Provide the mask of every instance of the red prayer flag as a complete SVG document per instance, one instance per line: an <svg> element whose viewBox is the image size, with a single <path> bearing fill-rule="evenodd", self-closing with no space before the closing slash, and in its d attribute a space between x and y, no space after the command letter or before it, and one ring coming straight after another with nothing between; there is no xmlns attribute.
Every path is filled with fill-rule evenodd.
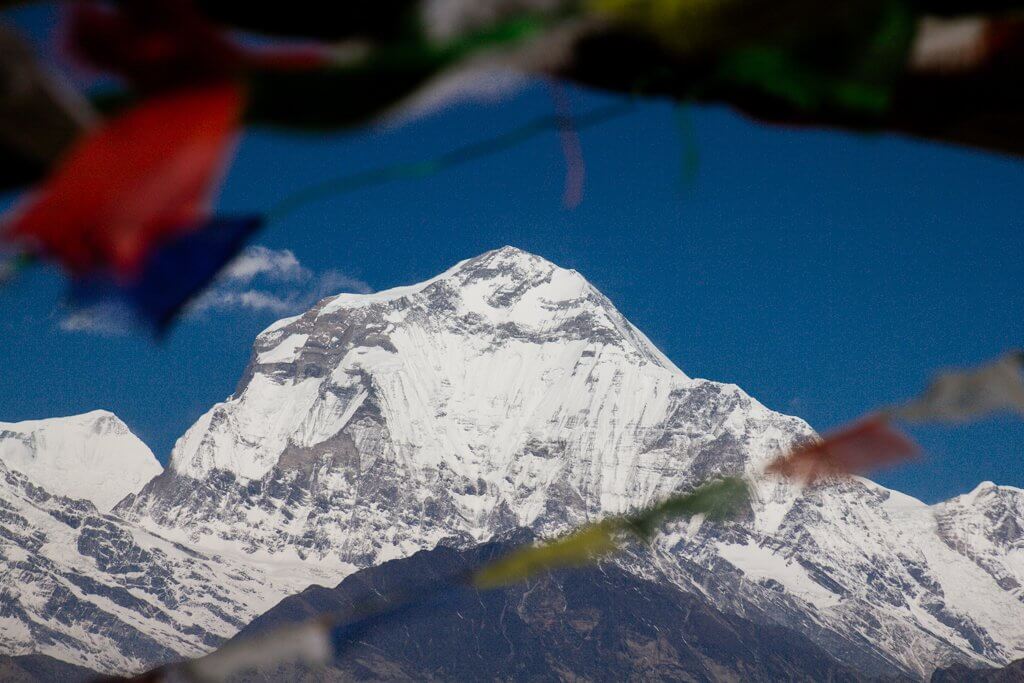
<svg viewBox="0 0 1024 683"><path fill-rule="evenodd" d="M818 442L798 448L774 461L766 468L766 472L772 473L799 480L806 484L812 484L828 477L865 474L877 468L895 463L913 456L917 451L916 444L896 429L882 416L872 416L850 426L827 435Z"/></svg>
<svg viewBox="0 0 1024 683"><path fill-rule="evenodd" d="M21 203L8 218L7 236L34 242L36 249L57 260L77 275L95 270L112 270L127 277L133 276L157 240L177 234L207 212L212 190L221 174L228 149L238 125L243 103L241 89L235 84L221 84L154 97L115 118L80 140L40 190Z"/></svg>

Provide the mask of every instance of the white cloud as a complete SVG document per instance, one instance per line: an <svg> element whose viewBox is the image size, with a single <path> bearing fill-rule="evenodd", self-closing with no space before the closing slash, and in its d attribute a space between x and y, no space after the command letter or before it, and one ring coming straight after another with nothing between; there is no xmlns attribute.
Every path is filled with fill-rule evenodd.
<svg viewBox="0 0 1024 683"><path fill-rule="evenodd" d="M345 291L367 293L373 291L366 282L333 269L317 273L303 266L290 250L275 250L262 246L252 246L243 251L224 271L218 279L190 308L191 314L222 310L240 309L284 315L303 311L323 297Z"/></svg>
<svg viewBox="0 0 1024 683"><path fill-rule="evenodd" d="M212 290L201 297L191 306L191 312L198 313L214 310L224 310L236 308L258 311L265 311L284 314L291 310L291 297L285 297L258 290L240 291L232 291L225 288Z"/></svg>
<svg viewBox="0 0 1024 683"><path fill-rule="evenodd" d="M247 248L227 266L221 276L222 280L248 282L261 275L280 282L297 281L305 280L311 277L311 272L303 266L290 250L274 250L264 246L256 245Z"/></svg>
<svg viewBox="0 0 1024 683"><path fill-rule="evenodd" d="M130 314L117 304L100 303L73 309L62 316L58 322L58 327L63 331L71 333L81 333L105 336L123 336L131 330Z"/></svg>

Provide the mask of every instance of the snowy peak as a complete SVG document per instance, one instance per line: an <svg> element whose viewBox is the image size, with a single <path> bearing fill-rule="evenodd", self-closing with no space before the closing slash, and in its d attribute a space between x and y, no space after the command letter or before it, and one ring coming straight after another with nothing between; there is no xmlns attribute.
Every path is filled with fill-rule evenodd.
<svg viewBox="0 0 1024 683"><path fill-rule="evenodd" d="M397 287L370 294L357 294L347 293L331 298L321 313L330 313L342 308L356 307L408 299L427 290L462 289L468 307L480 312L504 310L507 316L526 294L538 289L544 290L534 293L536 299L545 298L551 301L562 302L578 298L592 287L575 271L561 268L540 257L510 246L506 246L460 262L439 275L417 284Z"/></svg>
<svg viewBox="0 0 1024 683"><path fill-rule="evenodd" d="M1008 486L998 486L990 482L983 482L971 492L933 506L940 536L949 547L966 556L992 576L1002 588L1024 603L1024 539L1024 490Z"/></svg>
<svg viewBox="0 0 1024 683"><path fill-rule="evenodd" d="M970 492L933 506L938 517L946 519L956 519L963 523L969 523L975 526L985 537L1008 544L1015 544L1024 550L1024 490L1009 486L999 486L986 480Z"/></svg>
<svg viewBox="0 0 1024 683"><path fill-rule="evenodd" d="M151 479L161 472L162 468L148 447L116 416L108 411L97 410L83 414L65 417L0 424L0 460L10 469L22 473L33 483L55 494L91 501L100 510L107 511L128 494L137 492Z"/></svg>
<svg viewBox="0 0 1024 683"><path fill-rule="evenodd" d="M399 287L372 294L342 294L326 300L311 312L316 318L367 307L382 306L420 316L428 315L436 323L447 322L447 329L465 336L486 336L503 340L528 338L532 341L576 341L584 339L618 346L646 362L683 374L668 358L622 316L612 303L575 270L561 268L541 257L510 246L505 246L459 263L436 277L415 285ZM264 332L273 341L280 330L300 318L290 318L277 323ZM299 338L293 338L283 346L298 344ZM388 316L388 322L397 322L396 316Z"/></svg>
<svg viewBox="0 0 1024 683"><path fill-rule="evenodd" d="M991 481L983 481L970 492L953 500L963 504L986 505L998 501L1024 499L1024 490L1012 486L998 485Z"/></svg>
<svg viewBox="0 0 1024 683"><path fill-rule="evenodd" d="M458 291L461 304L465 311L478 315L496 324L508 323L534 328L550 321L561 309L578 307L592 299L596 292L583 277L573 270L562 269L539 257L510 247L506 247L463 262L432 286L439 289L441 284Z"/></svg>
<svg viewBox="0 0 1024 683"><path fill-rule="evenodd" d="M473 462L464 475L475 477L506 466L532 441L551 439L578 425L594 449L608 433L596 431L600 412L604 430L645 429L658 417L670 392L693 383L579 274L516 248L505 247L462 262L426 282L365 295L344 294L324 300L303 315L279 321L258 336L250 364L232 399L211 409L176 445L169 468L197 480L218 469L252 480L266 475L288 451L290 462L303 450L307 457L368 411L383 417L389 435L417 453L413 467L436 467L447 460ZM650 390L659 396L659 408L644 412L644 397ZM631 444L637 434L622 435Z"/></svg>
<svg viewBox="0 0 1024 683"><path fill-rule="evenodd" d="M561 268L542 258L507 245L464 262L451 271L447 279L456 286L467 309L499 325L514 325L539 332L559 328L570 335L574 332L611 343L621 342L629 346L647 361L682 374L651 342L622 316L610 301L575 270Z"/></svg>

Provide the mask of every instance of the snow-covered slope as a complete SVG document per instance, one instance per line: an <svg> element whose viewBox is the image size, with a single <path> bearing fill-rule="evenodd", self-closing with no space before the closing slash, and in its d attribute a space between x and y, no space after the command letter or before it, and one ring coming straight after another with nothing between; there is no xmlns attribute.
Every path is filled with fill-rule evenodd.
<svg viewBox="0 0 1024 683"><path fill-rule="evenodd" d="M1015 539L996 549L979 534L979 515L974 511L949 511L946 504L932 506L861 479L796 492L771 481L759 482L749 521L722 529L683 524L657 542L660 566L679 583L692 583L698 591L729 601L741 614L756 615L800 629L847 662L856 663L864 671L879 674L898 668L925 677L936 667L959 661L977 665L1009 662L1024 654L1024 606L1015 583L1007 578L1024 542L1018 530ZM1020 510L1024 495L1015 494L1016 517L1005 526L1024 523ZM985 565L970 549L984 547ZM959 541L951 528L965 533Z"/></svg>
<svg viewBox="0 0 1024 683"><path fill-rule="evenodd" d="M0 649L4 655L44 654L105 673L137 672L158 663L196 655L213 648L281 598L332 576L307 566L295 567L282 562L264 566L248 557L241 561L223 555L198 553L101 512L89 501L55 496L0 462Z"/></svg>
<svg viewBox="0 0 1024 683"><path fill-rule="evenodd" d="M161 472L162 468L148 447L130 431L120 419L110 412L97 410L88 413L66 417L8 423L0 422L0 459L8 468L26 475L30 481L54 494L90 500L101 510L108 511L128 494L137 492L150 480Z"/></svg>
<svg viewBox="0 0 1024 683"><path fill-rule="evenodd" d="M970 559L994 579L1002 588L1019 601L1024 602L1024 490L1007 486L997 486L991 482L983 482L972 492L935 506L937 531L945 544Z"/></svg>

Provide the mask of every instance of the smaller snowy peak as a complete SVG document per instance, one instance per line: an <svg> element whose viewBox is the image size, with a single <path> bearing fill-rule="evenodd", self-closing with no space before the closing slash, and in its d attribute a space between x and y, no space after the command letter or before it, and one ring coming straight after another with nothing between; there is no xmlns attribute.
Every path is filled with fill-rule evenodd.
<svg viewBox="0 0 1024 683"><path fill-rule="evenodd" d="M994 542L1004 544L1012 544L1024 550L1024 490L1010 486L1002 486L989 482L983 482L972 491L934 506L937 516L946 522L946 527L957 527L962 530L968 529L985 537ZM1020 566L1022 578L1024 578L1024 562Z"/></svg>
<svg viewBox="0 0 1024 683"><path fill-rule="evenodd" d="M1005 485L998 485L991 481L982 481L972 491L938 503L934 507L937 511L972 510L980 510L993 506L1014 506L1019 504L1024 512L1024 489Z"/></svg>
<svg viewBox="0 0 1024 683"><path fill-rule="evenodd" d="M985 481L980 484L971 492L966 496L973 502L980 502L994 497L1003 498L1024 498L1024 490L1016 487L1003 485L998 485L991 481Z"/></svg>
<svg viewBox="0 0 1024 683"><path fill-rule="evenodd" d="M1000 587L1024 603L1024 490L1009 486L999 486L991 482L983 482L972 491L933 506L939 536L947 546L971 560L990 575Z"/></svg>
<svg viewBox="0 0 1024 683"><path fill-rule="evenodd" d="M149 448L114 414L104 410L96 410L79 415L11 423L0 422L0 459L8 468L24 475L33 483L53 494L88 500L101 510L107 511L128 494L137 492L151 479L161 472L162 468Z"/></svg>
<svg viewBox="0 0 1024 683"><path fill-rule="evenodd" d="M998 487L993 481L984 481L980 483L970 492L966 496L973 500L985 495L993 493Z"/></svg>

